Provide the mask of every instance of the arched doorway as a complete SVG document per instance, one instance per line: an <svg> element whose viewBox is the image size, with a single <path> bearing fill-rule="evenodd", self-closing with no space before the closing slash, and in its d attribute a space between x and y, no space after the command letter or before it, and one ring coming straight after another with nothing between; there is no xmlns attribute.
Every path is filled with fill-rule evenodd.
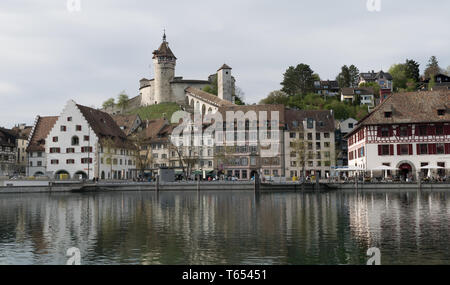
<svg viewBox="0 0 450 285"><path fill-rule="evenodd" d="M101 179L104 180L105 178L105 173L103 170L101 173Z"/></svg>
<svg viewBox="0 0 450 285"><path fill-rule="evenodd" d="M79 171L74 174L74 178L79 179L88 179L88 178L87 174L83 171Z"/></svg>
<svg viewBox="0 0 450 285"><path fill-rule="evenodd" d="M37 172L33 174L35 175L32 176L36 177L40 177L44 176L44 173L40 171Z"/></svg>
<svg viewBox="0 0 450 285"><path fill-rule="evenodd" d="M64 170L60 170L55 173L55 179L58 180L66 180L70 179L70 174L66 171Z"/></svg>
<svg viewBox="0 0 450 285"><path fill-rule="evenodd" d="M258 171L256 170L252 170L250 174L250 178L253 179L255 178L255 180L257 176L258 178Z"/></svg>
<svg viewBox="0 0 450 285"><path fill-rule="evenodd" d="M406 180L414 175L414 168L412 164L412 163L403 161L405 162L400 162L398 166L400 179L403 181L407 181Z"/></svg>

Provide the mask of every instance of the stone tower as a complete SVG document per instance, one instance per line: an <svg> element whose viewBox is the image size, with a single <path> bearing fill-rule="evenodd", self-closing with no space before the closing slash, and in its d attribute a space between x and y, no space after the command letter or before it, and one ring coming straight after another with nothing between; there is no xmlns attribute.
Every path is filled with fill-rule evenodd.
<svg viewBox="0 0 450 285"><path fill-rule="evenodd" d="M156 101L151 103L156 104L167 102L171 102L173 98L172 97L171 81L174 79L176 62L177 59L169 47L169 43L166 41L166 37L165 32L163 36L163 41L159 49L153 52L154 74L154 100Z"/></svg>
<svg viewBox="0 0 450 285"><path fill-rule="evenodd" d="M218 70L217 74L218 92L218 97L224 100L226 100L232 102L233 100L233 79L231 75L231 72L232 68L225 64Z"/></svg>

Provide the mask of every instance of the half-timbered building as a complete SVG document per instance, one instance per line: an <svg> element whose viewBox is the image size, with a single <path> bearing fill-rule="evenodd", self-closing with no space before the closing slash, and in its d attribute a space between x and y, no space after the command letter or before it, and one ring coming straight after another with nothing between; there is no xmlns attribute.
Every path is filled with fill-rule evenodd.
<svg viewBox="0 0 450 285"><path fill-rule="evenodd" d="M349 148L348 156L349 166L360 168L369 171L385 166L394 169L393 174L403 178L416 178L419 173L429 175L430 171L437 176L449 175L450 163L450 91L446 90L436 91L405 93L395 93L390 96L371 113L361 120L353 131L347 135Z"/></svg>

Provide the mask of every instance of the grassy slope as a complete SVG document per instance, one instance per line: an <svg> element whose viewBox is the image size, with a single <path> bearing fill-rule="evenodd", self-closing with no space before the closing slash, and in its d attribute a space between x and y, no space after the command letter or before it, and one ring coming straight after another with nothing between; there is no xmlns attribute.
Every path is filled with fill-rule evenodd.
<svg viewBox="0 0 450 285"><path fill-rule="evenodd" d="M141 107L130 112L130 114L137 114L142 118L140 119L147 120L145 119L151 120L155 119L162 118L164 113L168 119L170 119L173 113L182 109L175 103L161 103L163 104L154 105L143 107Z"/></svg>

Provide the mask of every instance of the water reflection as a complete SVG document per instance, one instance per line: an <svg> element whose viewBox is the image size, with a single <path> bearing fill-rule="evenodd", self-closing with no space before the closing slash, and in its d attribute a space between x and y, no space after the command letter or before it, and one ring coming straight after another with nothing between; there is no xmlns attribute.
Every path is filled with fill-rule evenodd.
<svg viewBox="0 0 450 285"><path fill-rule="evenodd" d="M444 192L420 193L414 192L362 193L352 192L269 194L255 195L251 192L213 193L157 193L149 192L81 194L21 195L6 195L0 197L0 264L66 264L65 251L72 246L81 249L82 264L365 264L367 249L375 246L381 248L383 264L450 264L449 244L450 232L450 204L448 194Z"/></svg>

